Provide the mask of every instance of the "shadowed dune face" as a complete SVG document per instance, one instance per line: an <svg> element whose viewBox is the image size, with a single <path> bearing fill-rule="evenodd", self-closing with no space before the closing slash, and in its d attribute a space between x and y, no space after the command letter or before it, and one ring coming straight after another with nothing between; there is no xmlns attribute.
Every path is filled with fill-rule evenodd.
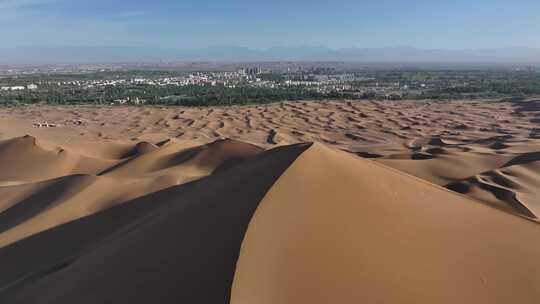
<svg viewBox="0 0 540 304"><path fill-rule="evenodd" d="M539 280L540 148L535 120L540 114L535 104L476 102L331 102L323 103L284 103L266 106L219 108L42 108L0 109L0 303L259 303L387 303L540 303ZM31 128L37 118L58 124L57 128ZM61 124L75 112L84 122L79 126ZM323 144L288 144L314 140Z"/></svg>
<svg viewBox="0 0 540 304"><path fill-rule="evenodd" d="M506 165L501 168L481 173L465 179L456 181L446 185L447 188L467 195L508 212L515 213L531 218L537 219L540 214L540 161L530 161L512 165ZM529 159L526 157L518 157L521 159Z"/></svg>
<svg viewBox="0 0 540 304"><path fill-rule="evenodd" d="M243 161L260 153L263 149L247 144L230 140L223 140L201 145L196 142L186 143L169 142L159 147L149 143L140 143L127 150L122 159L112 160L85 157L62 149L61 154L69 154L69 158L39 146L39 141L30 136L0 142L0 159L5 169L0 174L7 186L0 187L0 192L4 198L0 203L0 247L58 225L169 187L189 182L235 166ZM18 180L9 180L15 176ZM113 153L119 156L123 153Z"/></svg>
<svg viewBox="0 0 540 304"><path fill-rule="evenodd" d="M6 266L0 275L0 299L10 303L149 303L157 300L161 303L228 303L234 269L244 232L258 203L275 180L308 145L298 145L262 153L241 164L200 180L156 192L82 219L52 229L23 240L0 250L0 261ZM42 252L38 257L30 253L38 249ZM43 244L56 244L44 248Z"/></svg>

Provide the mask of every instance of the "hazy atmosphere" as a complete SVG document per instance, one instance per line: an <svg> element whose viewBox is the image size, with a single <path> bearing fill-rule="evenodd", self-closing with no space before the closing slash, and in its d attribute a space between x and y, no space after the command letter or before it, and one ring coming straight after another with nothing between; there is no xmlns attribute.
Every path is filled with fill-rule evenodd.
<svg viewBox="0 0 540 304"><path fill-rule="evenodd" d="M363 303L430 304L540 304L540 0L377 0L232 0L228 1L186 0L147 1L135 0L0 0L0 304L359 304Z"/></svg>
<svg viewBox="0 0 540 304"><path fill-rule="evenodd" d="M436 50L437 55L431 60L468 61L482 59L518 61L525 52L529 61L540 61L540 51L525 48L540 48L538 33L540 29L540 4L533 0L523 0L518 3L500 0L452 1L413 0L409 1L386 0L378 1L306 1L241 1L154 1L2 0L0 4L0 33L2 40L0 51L6 61L34 60L35 54L44 51L43 61L48 59L47 52L67 47L94 48L106 60L115 60L115 49L121 48L135 59L155 60L159 58L187 60L204 59L227 60L245 57L249 59L366 60L383 60L376 57L357 54L359 49L398 48L414 48L424 50ZM230 53L223 55L189 56L181 52L203 49L225 49ZM486 54L446 54L440 50L492 49ZM493 49L504 49L504 55L492 56ZM246 54L244 47L263 54ZM93 59L81 54L76 60ZM284 47L287 55L278 52ZM59 61L51 56L50 61Z"/></svg>

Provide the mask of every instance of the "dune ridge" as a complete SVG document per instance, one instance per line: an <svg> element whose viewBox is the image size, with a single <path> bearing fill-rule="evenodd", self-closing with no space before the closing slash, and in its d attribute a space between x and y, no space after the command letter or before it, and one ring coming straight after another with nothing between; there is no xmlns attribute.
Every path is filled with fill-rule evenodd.
<svg viewBox="0 0 540 304"><path fill-rule="evenodd" d="M233 285L231 303L387 303L509 303L535 303L540 295L535 286L540 283L540 264L537 259L540 252L538 224L472 201L465 197L384 167L370 161L363 161L317 144L306 151L289 167L264 198L254 216L244 239Z"/></svg>
<svg viewBox="0 0 540 304"><path fill-rule="evenodd" d="M183 300L192 303L227 303L235 265L243 235L253 212L267 190L281 173L308 145L298 145L264 152L241 164L202 179L155 192L114 207L34 235L0 249L0 261L6 266L0 276L0 300L12 303L146 303L158 299L162 303L176 303ZM43 252L36 257L30 252L38 248ZM43 244L58 244L42 248Z"/></svg>
<svg viewBox="0 0 540 304"><path fill-rule="evenodd" d="M5 198L0 204L0 247L4 246L31 235L53 227L163 189L195 180L232 166L263 151L264 150L255 146L230 140L221 140L206 144L170 141L159 146L144 142L135 144L131 149L120 148L123 152L114 152L118 159L87 158L59 147L52 151L40 147L35 137L25 136L0 143L0 161L6 170L0 171L0 179L8 182L0 191ZM70 154L69 158L59 154Z"/></svg>

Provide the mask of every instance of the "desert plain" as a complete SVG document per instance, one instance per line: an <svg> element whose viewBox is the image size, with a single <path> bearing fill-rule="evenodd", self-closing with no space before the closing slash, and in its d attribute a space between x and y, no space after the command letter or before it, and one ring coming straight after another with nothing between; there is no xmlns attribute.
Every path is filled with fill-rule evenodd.
<svg viewBox="0 0 540 304"><path fill-rule="evenodd" d="M540 303L540 100L524 100L398 101L305 101L246 106L217 107L101 106L26 106L0 109L0 303L395 303Z"/></svg>

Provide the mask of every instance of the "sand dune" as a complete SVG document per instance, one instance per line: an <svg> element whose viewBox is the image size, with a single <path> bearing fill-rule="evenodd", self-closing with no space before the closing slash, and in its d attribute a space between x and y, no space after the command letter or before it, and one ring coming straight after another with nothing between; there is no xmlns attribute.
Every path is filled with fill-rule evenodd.
<svg viewBox="0 0 540 304"><path fill-rule="evenodd" d="M539 225L476 203L436 186L370 162L336 152L317 144L302 154L286 171L264 198L252 220L243 243L234 281L231 303L474 303L536 303L540 295L536 287L540 282L540 264L537 257L540 253Z"/></svg>
<svg viewBox="0 0 540 304"><path fill-rule="evenodd" d="M264 106L218 108L104 107L31 107L0 109L0 303L336 303L539 303L540 247L540 144L536 119L540 113L535 100L518 103L508 101L398 102L327 102L284 103ZM35 128L32 124L43 120L58 125L51 128Z"/></svg>
<svg viewBox="0 0 540 304"><path fill-rule="evenodd" d="M71 174L95 173L96 171L111 165L111 161L85 157L74 154L69 151L59 147L49 150L41 146L34 137L27 135L25 136L7 140L0 142L0 165L3 169L0 173L0 181L4 182L9 181L13 182L22 181L26 182L44 180L63 176Z"/></svg>
<svg viewBox="0 0 540 304"><path fill-rule="evenodd" d="M57 152L44 150L37 145L37 140L30 136L5 141L0 150L0 159L4 157L4 171L0 172L0 177L9 182L0 191L7 198L0 203L0 243L1 247L41 231L84 216L89 215L144 195L158 191L172 186L186 183L225 169L259 153L264 150L255 146L230 140L222 140L202 145L195 142L180 143L173 141L162 143L158 146L145 142L136 144L123 154L114 153L122 158L114 161L105 159L90 159L70 152L68 157L59 156Z"/></svg>
<svg viewBox="0 0 540 304"><path fill-rule="evenodd" d="M0 259L6 266L0 277L2 291L0 299L10 303L145 303L158 301L162 303L227 303L236 261L243 236L252 214L265 193L279 175L308 145L300 145L262 153L242 164L195 182L173 187L145 196L85 218L52 229L15 243L0 250ZM30 252L39 249L40 256L33 256ZM44 248L43 244L56 244Z"/></svg>
<svg viewBox="0 0 540 304"><path fill-rule="evenodd" d="M484 172L468 178L450 183L446 187L457 192L465 194L502 209L512 212L517 212L527 217L536 218L540 217L540 162L525 158L529 161L513 165L514 159L500 168Z"/></svg>

